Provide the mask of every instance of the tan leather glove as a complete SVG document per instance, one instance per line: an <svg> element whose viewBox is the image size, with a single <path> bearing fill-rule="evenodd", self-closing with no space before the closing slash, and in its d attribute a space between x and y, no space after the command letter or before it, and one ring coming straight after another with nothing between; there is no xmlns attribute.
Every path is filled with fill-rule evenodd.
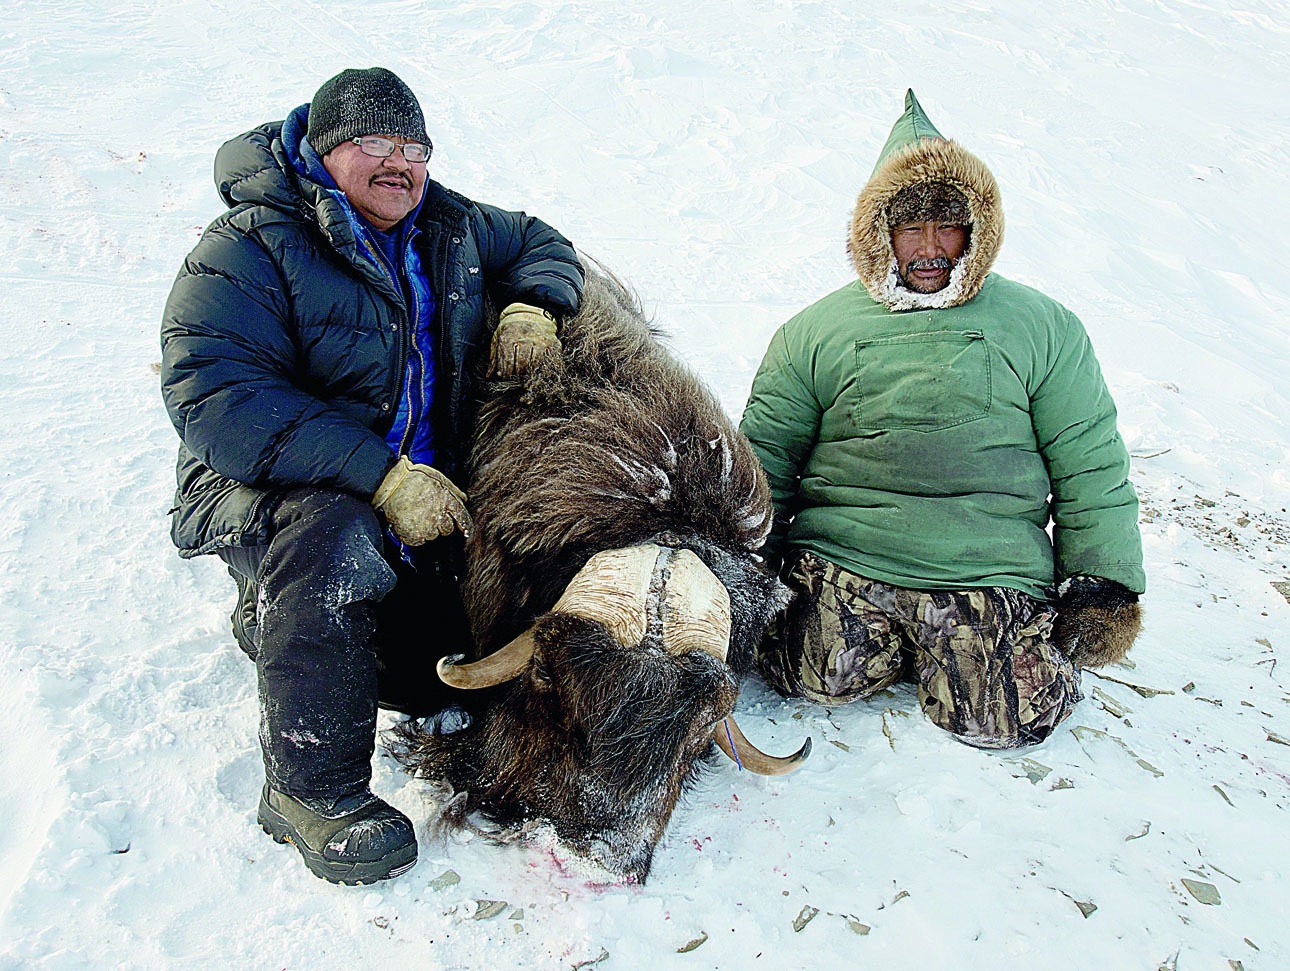
<svg viewBox="0 0 1290 971"><path fill-rule="evenodd" d="M544 309L518 302L509 305L502 312L492 339L489 376L505 378L520 377L550 347L560 348L555 318Z"/></svg>
<svg viewBox="0 0 1290 971"><path fill-rule="evenodd" d="M372 506L381 511L400 540L410 546L419 546L431 540L450 535L456 528L468 537L473 524L465 505L467 497L442 472L428 465L414 463L406 456L400 456L398 463L387 473L372 499Z"/></svg>

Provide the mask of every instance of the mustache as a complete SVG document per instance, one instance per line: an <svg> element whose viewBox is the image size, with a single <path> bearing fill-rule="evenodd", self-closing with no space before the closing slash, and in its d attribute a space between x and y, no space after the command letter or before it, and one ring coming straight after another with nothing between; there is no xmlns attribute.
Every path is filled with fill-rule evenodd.
<svg viewBox="0 0 1290 971"><path fill-rule="evenodd" d="M955 263L947 257L937 257L935 258L914 258L909 261L906 268L906 272L911 272L917 270L951 270Z"/></svg>
<svg viewBox="0 0 1290 971"><path fill-rule="evenodd" d="M379 180L385 180L396 179L402 183L408 190L412 190L412 181L410 176L406 173L392 172L378 172L369 177L369 185L374 184Z"/></svg>

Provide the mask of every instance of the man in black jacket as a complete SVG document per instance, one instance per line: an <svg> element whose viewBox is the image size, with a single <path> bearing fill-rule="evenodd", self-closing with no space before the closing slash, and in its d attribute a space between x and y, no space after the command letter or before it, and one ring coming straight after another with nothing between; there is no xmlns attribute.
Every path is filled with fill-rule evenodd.
<svg viewBox="0 0 1290 971"><path fill-rule="evenodd" d="M311 872L334 882L367 883L399 874L416 862L416 842L409 819L369 791L378 703L418 714L438 710L433 667L440 655L460 652L467 633L454 576L461 536L471 528L465 497L453 482L467 446L472 384L486 340L492 374L511 378L558 343L558 320L578 310L584 271L568 241L539 219L473 202L426 178L431 147L418 101L404 83L387 69L345 70L322 85L310 104L226 143L216 156L216 183L229 209L211 224L184 263L167 302L162 328L162 393L181 442L172 537L184 557L213 552L225 561L240 590L233 626L240 645L257 663L265 780L257 818L268 834L297 846ZM486 332L485 300L505 309L491 338Z"/></svg>

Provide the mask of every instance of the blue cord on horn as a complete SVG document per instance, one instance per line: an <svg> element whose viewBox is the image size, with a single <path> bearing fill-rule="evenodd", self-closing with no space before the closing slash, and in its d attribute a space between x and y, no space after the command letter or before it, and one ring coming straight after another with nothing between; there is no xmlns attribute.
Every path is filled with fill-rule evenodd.
<svg viewBox="0 0 1290 971"><path fill-rule="evenodd" d="M728 719L723 719L723 725L725 728L728 739L730 743L731 751L734 755L736 763L740 771L745 770L740 760L729 728Z"/></svg>

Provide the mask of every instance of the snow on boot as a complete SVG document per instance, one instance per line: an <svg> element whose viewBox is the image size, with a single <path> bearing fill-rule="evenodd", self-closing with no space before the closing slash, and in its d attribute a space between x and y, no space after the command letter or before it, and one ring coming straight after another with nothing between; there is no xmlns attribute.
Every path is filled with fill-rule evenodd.
<svg viewBox="0 0 1290 971"><path fill-rule="evenodd" d="M405 815L368 791L334 800L322 798L298 798L276 791L265 782L256 816L262 828L279 843L290 842L299 850L308 869L317 876L334 883L367 884L399 875L412 867L417 860L417 847L412 823Z"/></svg>

